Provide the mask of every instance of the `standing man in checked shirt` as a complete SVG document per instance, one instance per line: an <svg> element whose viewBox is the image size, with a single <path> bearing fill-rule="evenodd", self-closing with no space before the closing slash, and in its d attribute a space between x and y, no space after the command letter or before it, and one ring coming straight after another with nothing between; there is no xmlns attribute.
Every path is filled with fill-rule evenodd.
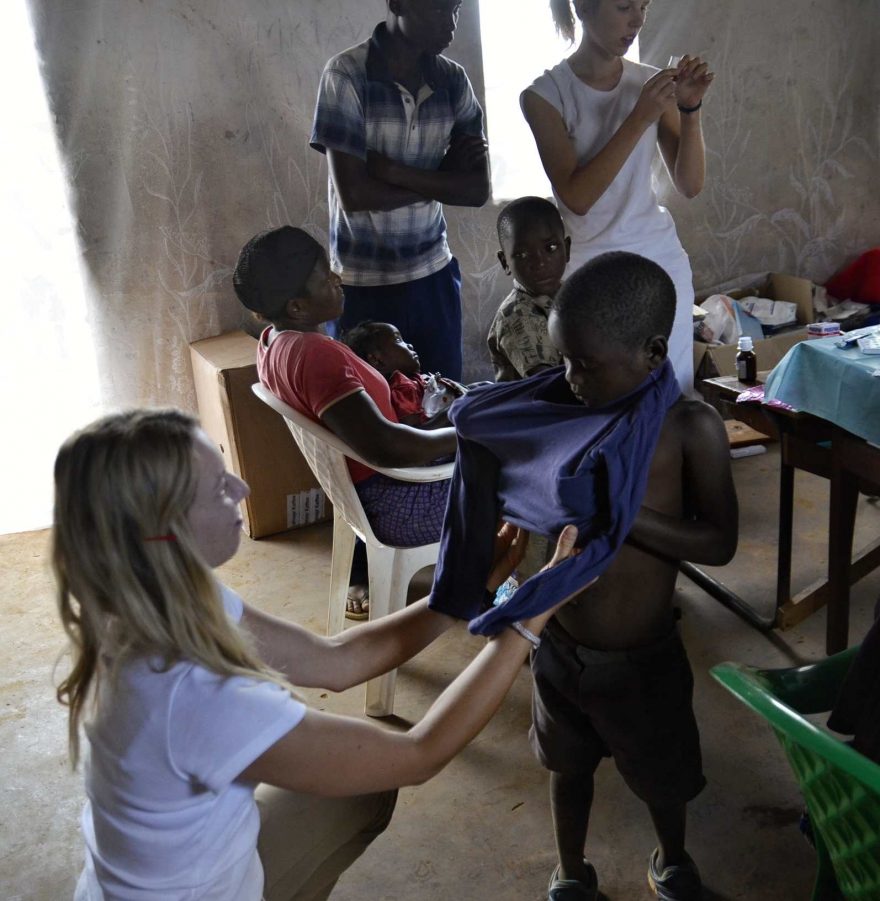
<svg viewBox="0 0 880 901"><path fill-rule="evenodd" d="M483 114L463 67L440 54L453 40L461 0L388 0L386 21L377 26L369 40L330 58L321 77L310 144L329 158L330 266L341 274L346 306L337 326L343 330L367 319L395 323L414 345L425 372L441 372L458 381L462 376L460 270L448 247L442 204L479 207L486 202L490 190L488 153L483 131Z"/></svg>

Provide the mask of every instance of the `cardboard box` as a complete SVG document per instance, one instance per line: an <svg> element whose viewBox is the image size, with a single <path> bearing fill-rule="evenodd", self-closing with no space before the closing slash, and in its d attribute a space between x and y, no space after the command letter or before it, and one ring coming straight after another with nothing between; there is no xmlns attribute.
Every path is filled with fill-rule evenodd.
<svg viewBox="0 0 880 901"><path fill-rule="evenodd" d="M220 448L228 469L250 484L251 493L242 503L245 531L254 539L328 519L332 514L331 506L301 454L283 419L253 394L250 386L258 380L256 368L257 341L241 330L198 341L189 345L201 425Z"/></svg>
<svg viewBox="0 0 880 901"><path fill-rule="evenodd" d="M792 302L797 305L797 327L755 342L754 347L757 357L757 366L759 371L772 369L783 358L790 348L807 337L806 325L814 321L813 298L816 286L809 280L780 273L771 273L732 289L722 286L709 293L723 293L735 299L751 296L757 296ZM738 350L735 344L713 346L695 340L694 345L694 363L695 383L698 388L702 379L736 375L735 358Z"/></svg>

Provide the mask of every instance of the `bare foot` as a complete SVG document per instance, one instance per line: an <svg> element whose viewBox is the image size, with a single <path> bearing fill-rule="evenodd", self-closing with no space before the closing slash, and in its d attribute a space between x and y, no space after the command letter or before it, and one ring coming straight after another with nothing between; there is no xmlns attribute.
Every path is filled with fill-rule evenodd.
<svg viewBox="0 0 880 901"><path fill-rule="evenodd" d="M369 618L369 597L368 586L362 585L351 585L347 594L346 603L345 618L352 620L365 620Z"/></svg>

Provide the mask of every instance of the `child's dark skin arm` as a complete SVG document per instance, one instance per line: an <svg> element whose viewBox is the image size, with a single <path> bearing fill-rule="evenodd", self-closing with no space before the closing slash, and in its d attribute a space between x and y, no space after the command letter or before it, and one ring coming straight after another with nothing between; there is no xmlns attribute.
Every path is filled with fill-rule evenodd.
<svg viewBox="0 0 880 901"><path fill-rule="evenodd" d="M457 397L463 396L467 393L467 389L461 384L451 379L441 376L438 373L436 377L439 382L445 386Z"/></svg>
<svg viewBox="0 0 880 901"><path fill-rule="evenodd" d="M375 466L390 467L426 465L437 458L454 453L456 449L456 437L454 428L442 428L431 430L418 429L386 419L371 398L363 391L357 391L329 407L321 416L322 423L368 462Z"/></svg>
<svg viewBox="0 0 880 901"><path fill-rule="evenodd" d="M711 565L724 565L734 556L738 539L738 505L730 466L729 443L723 423L716 411L702 403L689 403L681 421L682 461L682 484L686 487L689 510L681 519L642 506L627 541L643 550L673 560L684 560Z"/></svg>

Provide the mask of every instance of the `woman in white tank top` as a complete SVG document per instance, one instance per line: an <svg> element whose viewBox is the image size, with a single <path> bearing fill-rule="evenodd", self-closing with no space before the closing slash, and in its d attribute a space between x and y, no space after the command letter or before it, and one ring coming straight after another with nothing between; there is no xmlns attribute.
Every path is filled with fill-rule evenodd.
<svg viewBox="0 0 880 901"><path fill-rule="evenodd" d="M698 195L704 183L705 157L699 110L714 75L699 57L683 56L677 67L660 70L623 59L644 24L650 0L550 0L556 26L562 35L574 40L574 12L583 24L583 37L574 54L543 74L521 94L522 111L533 133L541 159L572 242L569 273L597 255L616 249L642 254L665 268L675 282L678 301L669 354L683 391L693 394L692 329L693 284L688 258L679 241L670 213L659 204L652 184L651 167L658 145L678 192L689 198Z"/></svg>

